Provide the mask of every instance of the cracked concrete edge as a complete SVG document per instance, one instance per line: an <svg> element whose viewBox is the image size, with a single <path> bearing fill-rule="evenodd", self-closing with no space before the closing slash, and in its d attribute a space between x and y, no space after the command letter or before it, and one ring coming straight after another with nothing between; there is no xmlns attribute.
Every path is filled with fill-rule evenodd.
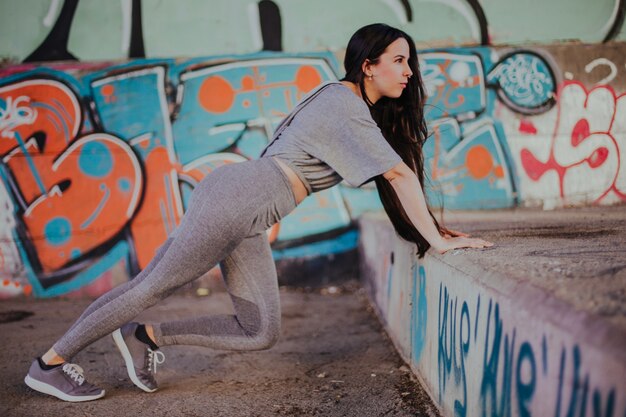
<svg viewBox="0 0 626 417"><path fill-rule="evenodd" d="M415 276L423 274L431 281L439 283L439 321L442 321L441 309L442 285L447 295L444 308L447 312L448 297L454 294L454 331L456 331L457 299L468 300L478 294L475 333L479 327L480 297L489 298L489 314L492 300L502 313L499 327L505 327L505 345L508 336L511 343L511 362L514 355L516 330L525 350L523 358L517 351L517 369L507 375L516 374L516 387L524 385L523 379L529 377L524 365L529 359L529 349L533 359L532 389L540 388L542 400L524 404L526 394L503 383L499 388L518 396L519 414L529 407L541 415L566 406L563 392L572 391L571 397L577 399L584 379L583 407L590 408L591 398L587 401L587 391L594 391L594 402L596 395L615 405L619 414L622 408L626 411L626 392L623 386L623 377L626 373L626 332L601 317L579 310L526 281L491 272L465 261L463 256L430 254L418 262L412 244L399 240L387 219L378 215L366 216L361 219L361 276L378 313L398 352L424 382L432 398L440 404L444 415L454 415L458 396L455 391L466 398L465 405L475 412L485 411L485 393L481 389L461 387L450 382L450 377L482 388L490 373L486 362L480 370L480 358L465 362L469 369L459 373L455 368L457 355L467 355L467 346L456 346L453 335L445 335L446 329L437 324L438 339L432 335L433 319L420 324L415 305L427 304L417 300L415 295L418 290ZM451 372L441 365L442 331L453 349L448 353L454 362ZM534 350L542 357L545 381L539 380ZM491 326L488 322L485 326L487 335L483 348L485 361L490 347L489 332ZM427 341L414 338L420 326L431 331L421 331ZM492 382L495 394L498 376L496 359L496 373ZM433 313L434 300L428 301L430 317ZM437 294L431 287L428 294L435 300ZM572 366L566 361L571 350ZM552 369L548 372L546 362L552 362ZM420 351L416 353L415 345L421 343ZM511 364L505 364L500 368L505 370ZM390 262L392 252L396 262ZM467 313L468 328L471 314ZM501 353L499 340L497 354Z"/></svg>
<svg viewBox="0 0 626 417"><path fill-rule="evenodd" d="M609 354L622 364L626 364L626 329L615 325L602 317L582 310L576 309L568 303L554 296L530 282L516 277L512 278L501 273L494 273L472 263L464 262L463 255L428 253L429 260L439 262L455 271L460 276L479 286L488 292L502 299L506 299L511 305L529 312L572 336L572 338L581 340L586 339L586 343Z"/></svg>

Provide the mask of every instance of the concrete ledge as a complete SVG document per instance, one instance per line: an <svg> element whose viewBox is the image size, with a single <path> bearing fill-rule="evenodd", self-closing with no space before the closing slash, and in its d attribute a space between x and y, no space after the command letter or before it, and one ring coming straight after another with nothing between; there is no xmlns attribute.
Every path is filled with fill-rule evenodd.
<svg viewBox="0 0 626 417"><path fill-rule="evenodd" d="M487 250L458 250L444 255L430 254L418 261L412 245L398 239L385 215L369 214L361 218L360 265L361 277L388 333L402 356L425 385L445 416L626 416L626 266L624 260L626 245L626 209L619 207L552 211L509 210L455 214L449 226L471 232L496 242L496 246Z"/></svg>

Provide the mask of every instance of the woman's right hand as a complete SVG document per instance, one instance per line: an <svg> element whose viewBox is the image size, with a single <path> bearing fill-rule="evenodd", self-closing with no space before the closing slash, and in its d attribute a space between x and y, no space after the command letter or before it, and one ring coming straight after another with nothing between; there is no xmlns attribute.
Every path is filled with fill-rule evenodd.
<svg viewBox="0 0 626 417"><path fill-rule="evenodd" d="M442 254L452 249L463 248L483 248L490 247L494 245L493 243L479 238L471 238L466 236L462 236L450 237L442 236L441 240L436 245L432 245L435 250L439 253Z"/></svg>

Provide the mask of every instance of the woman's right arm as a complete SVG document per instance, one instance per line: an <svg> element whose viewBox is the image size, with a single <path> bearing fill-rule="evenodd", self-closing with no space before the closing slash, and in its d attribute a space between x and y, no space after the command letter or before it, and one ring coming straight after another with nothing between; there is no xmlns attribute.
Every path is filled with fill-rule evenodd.
<svg viewBox="0 0 626 417"><path fill-rule="evenodd" d="M441 236L430 215L426 202L422 188L416 175L403 161L382 175L388 180L396 193L401 204L413 224L419 232L437 252L444 253L451 249L467 247L478 248L493 246L493 243L477 238L470 238L466 236L448 237Z"/></svg>

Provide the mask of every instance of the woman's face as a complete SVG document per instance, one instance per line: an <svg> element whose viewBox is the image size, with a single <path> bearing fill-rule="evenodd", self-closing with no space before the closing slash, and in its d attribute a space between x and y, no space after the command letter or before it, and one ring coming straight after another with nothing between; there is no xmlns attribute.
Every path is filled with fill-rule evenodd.
<svg viewBox="0 0 626 417"><path fill-rule="evenodd" d="M408 64L408 60L410 52L408 42L403 38L398 38L388 46L380 57L377 64L372 64L367 62L363 64L363 69L365 73L365 87L368 98L374 103L381 97L397 98L400 97L408 82L408 78L413 74Z"/></svg>

